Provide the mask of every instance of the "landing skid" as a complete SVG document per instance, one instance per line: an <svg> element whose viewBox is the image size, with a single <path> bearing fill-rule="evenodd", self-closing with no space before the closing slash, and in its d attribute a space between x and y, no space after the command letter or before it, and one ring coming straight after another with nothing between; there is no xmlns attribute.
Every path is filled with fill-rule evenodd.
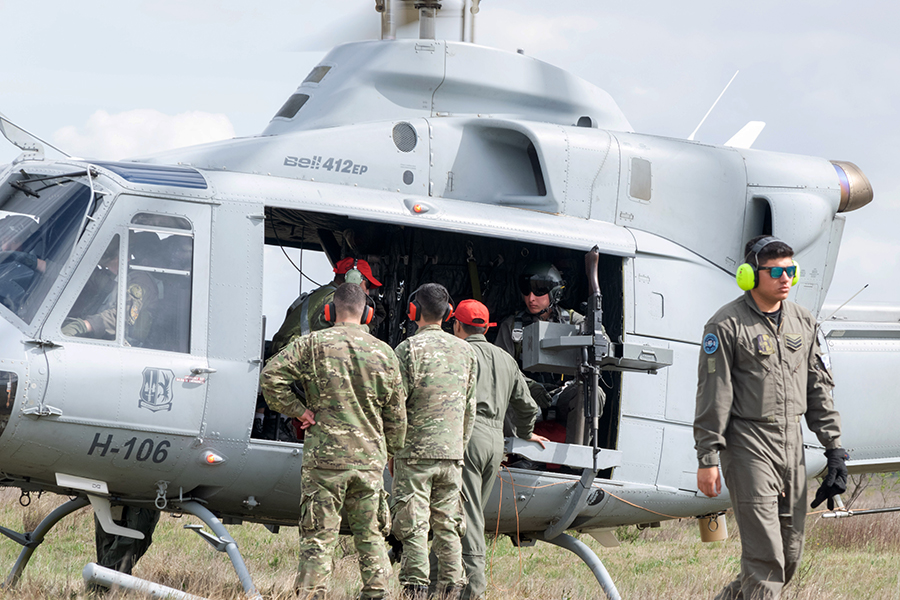
<svg viewBox="0 0 900 600"><path fill-rule="evenodd" d="M541 534L533 534L536 538L548 543L556 545L572 552L578 556L591 570L609 600L621 600L619 593L608 572L597 555L593 551L590 547L570 535L565 533L562 533L550 539Z"/></svg>
<svg viewBox="0 0 900 600"><path fill-rule="evenodd" d="M89 504L89 499L79 496L59 506L44 518L32 532L19 533L0 526L0 532L24 547L2 587L5 589L15 587L36 548L42 543L46 534L62 519L73 512Z"/></svg>
<svg viewBox="0 0 900 600"><path fill-rule="evenodd" d="M204 531L200 525L186 527L194 530L217 550L228 555L240 580L246 596L252 600L262 600L262 596L257 591L235 541L229 534L219 519L210 511L195 501L178 502L179 509L196 516L212 530L213 534ZM6 589L15 587L35 550L44 540L45 535L63 518L90 503L87 497L79 496L59 506L46 516L32 532L20 533L0 526L0 533L20 544L23 548L10 573L0 589ZM154 595L158 589L168 589L135 577L129 576L90 563L86 568L84 574L86 580L102 583L113 583L122 587ZM197 598L185 594L184 598Z"/></svg>
<svg viewBox="0 0 900 600"><path fill-rule="evenodd" d="M213 546L217 551L227 553L240 580L247 597L256 600L262 600L262 596L258 592L255 587L235 541L229 534L219 519L210 511L197 502L193 501L179 502L179 507L184 511L196 516L212 529L214 536L198 528L187 526L187 528L194 529L199 535Z"/></svg>

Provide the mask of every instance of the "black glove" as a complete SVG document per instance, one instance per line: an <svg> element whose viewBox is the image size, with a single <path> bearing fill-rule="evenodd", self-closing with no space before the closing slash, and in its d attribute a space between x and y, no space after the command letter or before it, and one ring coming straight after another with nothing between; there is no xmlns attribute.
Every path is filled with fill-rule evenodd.
<svg viewBox="0 0 900 600"><path fill-rule="evenodd" d="M822 483L816 493L815 498L811 504L811 508L815 508L823 502L827 500L827 504L828 510L834 510L834 502L833 497L846 492L848 473L845 462L849 457L848 453L842 448L837 448L824 451L827 459L827 473Z"/></svg>

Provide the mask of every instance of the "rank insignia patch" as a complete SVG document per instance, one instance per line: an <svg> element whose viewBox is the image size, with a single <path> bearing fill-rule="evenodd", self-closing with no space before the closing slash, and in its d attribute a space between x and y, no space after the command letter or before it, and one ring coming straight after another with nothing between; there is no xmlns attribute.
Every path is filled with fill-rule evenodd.
<svg viewBox="0 0 900 600"><path fill-rule="evenodd" d="M774 354L775 350L775 345L773 344L771 336L768 334L761 334L757 336L757 349L759 354L768 356Z"/></svg>
<svg viewBox="0 0 900 600"><path fill-rule="evenodd" d="M785 344L790 350L795 351L801 349L803 345L802 336L803 335L799 334L788 333L784 335L785 339Z"/></svg>

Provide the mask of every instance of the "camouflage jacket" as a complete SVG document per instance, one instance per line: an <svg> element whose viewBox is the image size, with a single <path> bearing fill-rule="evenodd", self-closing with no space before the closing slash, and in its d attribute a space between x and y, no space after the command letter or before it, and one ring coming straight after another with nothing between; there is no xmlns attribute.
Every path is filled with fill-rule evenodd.
<svg viewBox="0 0 900 600"><path fill-rule="evenodd" d="M272 409L291 416L299 417L308 409L314 413L316 423L307 430L304 445L303 465L317 468L343 470L382 470L388 458L403 446L406 433L406 414L404 389L396 357L389 346L365 332L362 325L340 323L335 326L295 338L263 368L260 379L265 400ZM290 390L293 381L299 381L306 393L306 405Z"/></svg>
<svg viewBox="0 0 900 600"><path fill-rule="evenodd" d="M407 459L441 459L462 460L474 425L477 364L475 355L469 344L441 330L439 325L431 325L421 329L413 336L400 343L395 351L399 359L401 372L408 394L406 405L409 427L405 446L397 453L397 457Z"/></svg>

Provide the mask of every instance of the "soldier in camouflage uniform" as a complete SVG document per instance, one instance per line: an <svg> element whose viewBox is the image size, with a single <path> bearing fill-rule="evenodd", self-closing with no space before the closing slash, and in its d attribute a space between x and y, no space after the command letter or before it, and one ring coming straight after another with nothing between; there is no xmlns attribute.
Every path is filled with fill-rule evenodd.
<svg viewBox="0 0 900 600"><path fill-rule="evenodd" d="M816 495L814 506L838 494L846 490L846 453L840 446L841 423L830 393L833 385L828 362L818 347L816 319L804 308L787 300L796 268L791 247L774 237L760 236L749 241L745 250L752 289L720 309L706 324L700 356L694 434L699 466L697 474L698 489L711 498L721 493L720 459L742 541L741 574L718 594L718 600L773 600L781 597L783 586L790 581L800 563L804 539L807 491L802 418L826 450L828 474Z"/></svg>
<svg viewBox="0 0 900 600"><path fill-rule="evenodd" d="M308 598L325 599L325 587L332 570L332 557L339 533L342 507L346 512L358 556L363 585L361 598L383 598L391 571L384 537L390 531L390 520L383 483L383 471L389 457L403 446L406 432L405 392L396 357L388 346L366 332L359 322L365 306L365 294L359 285L346 283L336 290L333 300L336 314L334 327L296 338L266 364L261 374L261 384L266 400L272 408L300 419L306 434L301 478L300 527L300 563L295 585L298 592ZM307 395L302 403L290 387L298 380Z"/></svg>
<svg viewBox="0 0 900 600"><path fill-rule="evenodd" d="M429 575L427 538L430 527L434 536L433 551L438 561L438 592L448 595L458 594L464 584L461 539L466 529L461 507L461 475L464 452L474 426L477 365L474 353L468 344L441 330L441 322L452 314L448 292L442 285L432 283L423 285L411 296L409 317L418 324L418 333L400 343L396 349L405 386L409 393L406 402L409 426L406 444L396 455L393 486L394 512L393 533L403 544L400 577L406 596L423 597L428 591Z"/></svg>
<svg viewBox="0 0 900 600"><path fill-rule="evenodd" d="M275 355L296 337L333 326L324 317L324 307L332 300L335 290L344 282L359 284L367 294L370 288L383 285L374 277L368 261L347 257L337 262L334 268L335 275L333 281L309 293L302 293L288 309L284 322L274 335L271 343L270 354ZM266 405L260 395L257 404L251 437L262 439L271 439L290 442L298 442L290 419L285 415L266 409ZM370 324L373 329L381 319L377 313Z"/></svg>

